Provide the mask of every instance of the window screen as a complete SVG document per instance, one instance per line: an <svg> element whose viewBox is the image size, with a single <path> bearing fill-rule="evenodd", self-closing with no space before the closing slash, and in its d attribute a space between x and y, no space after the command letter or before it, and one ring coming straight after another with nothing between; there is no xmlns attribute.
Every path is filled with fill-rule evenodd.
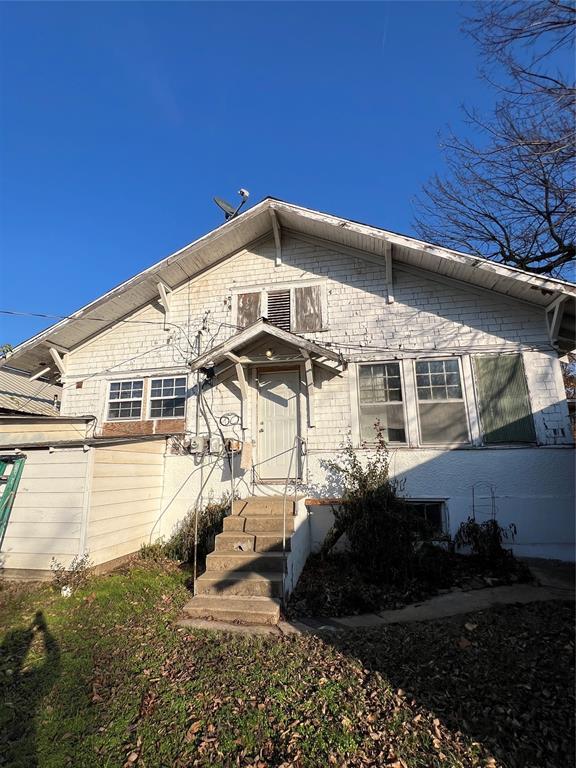
<svg viewBox="0 0 576 768"><path fill-rule="evenodd" d="M377 434L377 426L383 429L384 439L388 442L406 442L400 367L398 362L380 364L360 365L359 373L360 432L362 441L373 442Z"/></svg>
<svg viewBox="0 0 576 768"><path fill-rule="evenodd" d="M286 331L290 331L291 321L290 290L284 290L280 291L272 291L268 293L267 302L267 318L269 322Z"/></svg>
<svg viewBox="0 0 576 768"><path fill-rule="evenodd" d="M257 321L261 316L261 293L259 292L252 292L239 294L237 298L237 325L242 328L248 327Z"/></svg>
<svg viewBox="0 0 576 768"><path fill-rule="evenodd" d="M322 293L320 284L311 286L297 287L294 290L294 310L293 327L295 331L304 332L314 332L322 329Z"/></svg>
<svg viewBox="0 0 576 768"><path fill-rule="evenodd" d="M134 380L132 381L123 381L111 382L110 387L108 409L108 419L137 419L141 417L142 410L143 380Z"/></svg>
<svg viewBox="0 0 576 768"><path fill-rule="evenodd" d="M156 418L169 418L185 416L186 385L186 377L170 377L161 379L152 379L151 384L150 407L150 416Z"/></svg>
<svg viewBox="0 0 576 768"><path fill-rule="evenodd" d="M474 358L474 367L477 385L480 414L484 439L486 444L503 443L535 443L535 433L523 363L521 355L482 356Z"/></svg>
<svg viewBox="0 0 576 768"><path fill-rule="evenodd" d="M428 360L417 361L415 365L420 427L421 444L441 444L464 443L469 442L465 404L463 398L458 359Z"/></svg>

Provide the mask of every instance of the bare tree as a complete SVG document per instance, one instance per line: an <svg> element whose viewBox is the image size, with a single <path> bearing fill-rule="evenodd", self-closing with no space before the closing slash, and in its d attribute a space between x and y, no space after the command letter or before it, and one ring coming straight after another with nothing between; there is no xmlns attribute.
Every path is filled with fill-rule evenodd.
<svg viewBox="0 0 576 768"><path fill-rule="evenodd" d="M448 171L444 178L437 175L425 186L423 196L417 200L416 227L423 238L538 273L557 275L567 274L576 256L575 126L574 83L560 71L552 70L560 51L573 45L576 26L575 7L552 0L540 0L530 3L519 0L503 0L499 2L480 4L476 15L468 19L465 27L478 43L482 54L504 75L498 83L492 71L483 72L497 90L498 96L493 115L487 120L469 110L465 114L477 136L475 140L460 138L452 133L444 140L443 149Z"/></svg>
<svg viewBox="0 0 576 768"><path fill-rule="evenodd" d="M566 392L566 396L568 400L576 400L576 354L571 353L567 355L567 360L561 364L564 384Z"/></svg>

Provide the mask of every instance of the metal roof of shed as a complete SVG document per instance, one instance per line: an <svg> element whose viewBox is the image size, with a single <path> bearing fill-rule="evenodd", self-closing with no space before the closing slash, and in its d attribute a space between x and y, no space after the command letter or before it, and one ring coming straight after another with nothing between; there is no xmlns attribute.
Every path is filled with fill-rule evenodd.
<svg viewBox="0 0 576 768"><path fill-rule="evenodd" d="M0 369L0 411L7 411L19 414L37 415L45 417L59 416L59 412L54 403L55 397L61 398L62 387L45 381L38 380L30 381L27 373L5 367Z"/></svg>
<svg viewBox="0 0 576 768"><path fill-rule="evenodd" d="M10 363L33 374L50 363L49 346L70 350L157 298L159 281L172 289L265 237L272 236L274 216L283 232L311 239L334 248L353 249L384 260L386 251L391 245L392 261L420 268L545 308L550 306L561 296L576 296L576 285L559 279L537 275L491 261L434 245L376 227L267 197L253 207L119 285L71 315L17 346L10 358Z"/></svg>

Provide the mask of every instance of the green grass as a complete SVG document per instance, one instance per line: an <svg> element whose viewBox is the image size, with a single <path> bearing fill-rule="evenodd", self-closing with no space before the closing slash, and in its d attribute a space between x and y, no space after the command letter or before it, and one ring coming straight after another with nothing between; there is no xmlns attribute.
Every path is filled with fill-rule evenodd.
<svg viewBox="0 0 576 768"><path fill-rule="evenodd" d="M0 669L0 765L15 768L80 768L133 765L148 768L183 766L395 766L401 768L444 766L485 766L493 754L497 765L527 765L531 762L515 762L517 746L527 739L528 754L536 755L534 722L521 709L529 695L522 689L509 702L496 674L491 695L504 704L505 717L519 723L493 739L482 707L481 692L498 651L529 635L531 648L538 658L552 699L534 717L543 722L545 758L533 764L565 766L571 738L559 700L570 695L569 661L564 630L571 627L567 606L543 607L546 643L538 645L532 605L508 619L504 613L483 614L466 651L458 646L464 620L350 633L337 638L309 636L278 638L193 632L176 627L175 620L189 596L182 571L142 563L124 573L95 578L72 598L64 599L49 586L0 590L0 624L3 642ZM525 668L509 669L510 678L541 688L537 668L529 679ZM453 675L467 695L461 701L451 683ZM33 629L36 612L41 610L44 623ZM548 646L551 659L542 662Z"/></svg>

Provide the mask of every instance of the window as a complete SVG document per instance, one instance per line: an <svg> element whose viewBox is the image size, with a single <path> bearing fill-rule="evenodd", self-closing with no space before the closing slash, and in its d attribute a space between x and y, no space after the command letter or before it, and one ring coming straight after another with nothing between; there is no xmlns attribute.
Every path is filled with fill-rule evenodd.
<svg viewBox="0 0 576 768"><path fill-rule="evenodd" d="M245 328L257 321L261 316L265 316L268 322L284 330L299 333L315 332L321 330L325 327L326 312L324 308L324 291L321 283L311 285L282 287L239 293L237 297L237 307L236 322L239 327Z"/></svg>
<svg viewBox="0 0 576 768"><path fill-rule="evenodd" d="M150 418L170 418L183 417L185 414L186 390L186 377L171 377L167 378L151 379L150 410Z"/></svg>
<svg viewBox="0 0 576 768"><path fill-rule="evenodd" d="M459 363L457 359L447 360L423 360L415 362L416 382L420 423L421 444L440 444L467 443L469 440L466 411L462 390Z"/></svg>
<svg viewBox="0 0 576 768"><path fill-rule="evenodd" d="M523 363L521 354L512 355L485 356L473 358L483 435L485 444L510 443L532 443L536 440Z"/></svg>
<svg viewBox="0 0 576 768"><path fill-rule="evenodd" d="M362 365L359 368L360 434L362 441L374 442L377 432L377 424L383 431L384 439L388 442L406 442L402 391L400 371L400 364L396 362Z"/></svg>
<svg viewBox="0 0 576 768"><path fill-rule="evenodd" d="M108 419L137 419L141 417L142 410L143 380L134 380L132 381L121 381L111 382L110 386L108 410Z"/></svg>
<svg viewBox="0 0 576 768"><path fill-rule="evenodd" d="M440 501L417 501L406 499L406 506L409 513L414 515L423 520L434 534L442 534L445 528L444 521L444 503Z"/></svg>

